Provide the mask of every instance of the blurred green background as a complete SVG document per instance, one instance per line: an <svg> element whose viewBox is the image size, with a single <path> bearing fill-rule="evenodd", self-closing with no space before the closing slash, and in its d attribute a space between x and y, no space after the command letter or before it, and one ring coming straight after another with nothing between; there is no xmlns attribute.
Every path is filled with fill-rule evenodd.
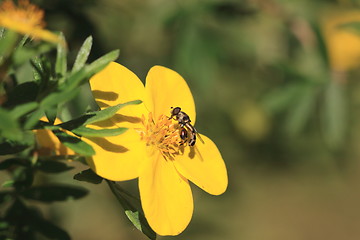
<svg viewBox="0 0 360 240"><path fill-rule="evenodd" d="M299 240L320 239L360 239L360 150L360 86L359 82L360 74L360 2L348 0L297 0L290 1L282 0L121 0L34 0L46 13L47 29L63 32L69 44L71 65L79 48L87 36L93 35L94 43L90 61L114 49L121 49L119 62L133 71L143 80L152 65L162 65L175 70L186 79L194 95L198 114L196 128L216 142L227 165L230 185L224 195L214 197L193 186L195 209L192 221L186 230L177 237L159 237L159 239ZM54 203L48 212L49 216L68 231L73 238L90 240L147 239L129 223L120 206L105 184L94 186L84 183L91 191L89 196L72 203ZM84 87L83 95L69 104L69 115L75 116L87 107L88 89ZM63 181L70 181L77 170L57 176ZM121 184L134 192L138 190L136 181ZM174 89L173 94L182 94Z"/></svg>

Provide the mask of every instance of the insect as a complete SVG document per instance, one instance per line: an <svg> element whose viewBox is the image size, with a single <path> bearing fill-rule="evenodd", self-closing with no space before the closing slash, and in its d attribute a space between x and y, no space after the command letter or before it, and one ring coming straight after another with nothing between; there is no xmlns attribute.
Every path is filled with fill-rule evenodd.
<svg viewBox="0 0 360 240"><path fill-rule="evenodd" d="M176 108L171 107L171 115L168 119L174 119L178 121L180 125L181 129L180 134L181 139L185 141L188 139L188 134L190 135L188 140L189 146L194 146L196 142L196 136L198 133L194 126L192 126L190 118L185 112L181 111L181 107L174 107ZM201 141L203 142L199 135L198 135Z"/></svg>

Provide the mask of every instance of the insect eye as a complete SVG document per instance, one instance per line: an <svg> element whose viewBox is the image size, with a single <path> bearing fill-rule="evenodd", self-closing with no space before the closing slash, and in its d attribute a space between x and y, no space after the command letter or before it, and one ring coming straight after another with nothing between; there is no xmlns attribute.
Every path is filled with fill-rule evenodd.
<svg viewBox="0 0 360 240"><path fill-rule="evenodd" d="M173 114L176 115L181 111L181 108L179 107L175 107L172 111Z"/></svg>

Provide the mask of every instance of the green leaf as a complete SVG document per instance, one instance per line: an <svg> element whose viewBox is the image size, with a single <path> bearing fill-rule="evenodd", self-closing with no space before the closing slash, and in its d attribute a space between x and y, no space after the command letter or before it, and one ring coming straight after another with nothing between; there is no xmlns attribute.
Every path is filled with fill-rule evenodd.
<svg viewBox="0 0 360 240"><path fill-rule="evenodd" d="M67 51L65 46L61 43L60 42L57 46L57 54L55 66L55 70L57 77L61 79L65 77L67 70ZM60 37L63 41L61 42L65 42L65 40L63 34L61 34Z"/></svg>
<svg viewBox="0 0 360 240"><path fill-rule="evenodd" d="M29 145L22 143L17 142L8 140L5 141L0 143L0 155L2 155L15 154L24 151L27 147L28 149Z"/></svg>
<svg viewBox="0 0 360 240"><path fill-rule="evenodd" d="M88 169L83 171L82 171L74 175L74 179L80 181L84 181L90 183L96 184L100 184L103 180L103 178L99 176L90 169Z"/></svg>
<svg viewBox="0 0 360 240"><path fill-rule="evenodd" d="M38 103L36 102L30 102L18 106L11 110L11 113L14 118L17 119L30 112L34 110L38 107Z"/></svg>
<svg viewBox="0 0 360 240"><path fill-rule="evenodd" d="M9 158L11 159L7 159L0 162L0 170L5 170L11 167L16 165L21 166L29 166L28 162L24 159L18 158Z"/></svg>
<svg viewBox="0 0 360 240"><path fill-rule="evenodd" d="M107 129L96 129L88 128L83 126L79 126L81 127L72 130L73 133L80 136L91 137L98 137L115 136L119 135L123 133L127 130L127 128L123 128Z"/></svg>
<svg viewBox="0 0 360 240"><path fill-rule="evenodd" d="M346 97L345 84L335 80L331 80L326 90L325 95L323 110L323 132L325 140L332 149L336 150L343 146L345 142L346 133L348 122L348 110L347 106Z"/></svg>
<svg viewBox="0 0 360 240"><path fill-rule="evenodd" d="M38 109L32 113L31 114L27 119L24 125L24 129L30 130L31 129L35 126L44 115L44 110L40 108Z"/></svg>
<svg viewBox="0 0 360 240"><path fill-rule="evenodd" d="M131 101L126 103L120 104L98 111L90 112L78 118L59 124L58 126L71 131L74 129L78 128L81 126L85 126L89 124L105 120L110 118L116 114L121 108L126 106L129 105L139 104L143 102L139 100L134 100L136 101Z"/></svg>
<svg viewBox="0 0 360 240"><path fill-rule="evenodd" d="M39 88L37 83L33 82L26 82L16 86L10 93L7 100L4 104L3 106L7 108L12 108L21 104L24 104L30 102L35 102L37 97L38 91Z"/></svg>
<svg viewBox="0 0 360 240"><path fill-rule="evenodd" d="M93 40L92 36L89 36L84 42L79 51L76 58L75 62L73 66L72 72L76 72L83 68L89 56L92 45Z"/></svg>
<svg viewBox="0 0 360 240"><path fill-rule="evenodd" d="M106 54L93 62L89 65L87 67L87 71L88 71L90 75L92 75L100 71L106 67L109 63L116 60L119 56L120 51L119 50L115 50Z"/></svg>
<svg viewBox="0 0 360 240"><path fill-rule="evenodd" d="M291 136L295 136L299 134L304 128L306 124L310 118L315 109L316 105L316 101L318 96L318 89L316 85L308 85L302 87L300 93L296 102L292 104L291 108L289 110L285 125L287 133Z"/></svg>
<svg viewBox="0 0 360 240"><path fill-rule="evenodd" d="M6 188L13 187L15 183L15 181L13 180L6 180L6 181L2 183L1 187Z"/></svg>
<svg viewBox="0 0 360 240"><path fill-rule="evenodd" d="M50 185L33 187L29 189L24 190L21 194L25 198L39 201L48 203L56 201L64 201L72 199L78 199L83 197L87 195L89 191L84 188L78 186L66 185L56 184L52 184Z"/></svg>
<svg viewBox="0 0 360 240"><path fill-rule="evenodd" d="M33 217L31 222L29 222L30 227L35 230L35 231L40 233L50 239L67 240L71 240L71 239L68 233L59 227L55 225L51 222L39 216L37 218Z"/></svg>
<svg viewBox="0 0 360 240"><path fill-rule="evenodd" d="M22 139L23 135L18 122L10 112L4 109L0 108L0 134L1 136L10 140L18 141Z"/></svg>
<svg viewBox="0 0 360 240"><path fill-rule="evenodd" d="M18 35L16 32L8 30L6 30L3 35L1 39L0 37L0 64L1 66L2 60L1 58L4 57L8 56L14 48L16 44L17 38L18 40Z"/></svg>
<svg viewBox="0 0 360 240"><path fill-rule="evenodd" d="M8 201L12 199L12 192L10 191L1 191L0 194L0 204L1 204Z"/></svg>
<svg viewBox="0 0 360 240"><path fill-rule="evenodd" d="M356 34L360 35L360 21L351 21L353 22L349 22L341 24L337 27L340 29L346 29Z"/></svg>
<svg viewBox="0 0 360 240"><path fill-rule="evenodd" d="M30 187L32 185L34 178L34 172L32 168L28 167L24 167L20 166L15 169L13 173L13 179L14 181L13 186L18 190Z"/></svg>
<svg viewBox="0 0 360 240"><path fill-rule="evenodd" d="M43 172L48 173L61 173L73 169L73 167L69 166L65 163L57 161L47 160L38 160L36 163L35 168Z"/></svg>
<svg viewBox="0 0 360 240"><path fill-rule="evenodd" d="M291 84L281 88L279 88L269 92L264 98L262 102L262 106L269 112L273 114L276 114L282 112L288 108L289 106L293 105L296 99L296 98L299 94L300 90L299 91L300 87L299 84Z"/></svg>
<svg viewBox="0 0 360 240"><path fill-rule="evenodd" d="M92 147L92 146L84 142L80 139L76 137L70 135L64 132L57 130L53 130L53 132L63 144L71 149L77 153L86 156L91 156L95 154L95 152Z"/></svg>
<svg viewBox="0 0 360 240"><path fill-rule="evenodd" d="M111 118L113 116L122 108L129 105L135 105L140 104L143 102L140 100L136 100L132 101L124 103L109 107L100 111L91 112L86 115L93 115L91 118L87 119L85 123L83 124L85 125L101 121Z"/></svg>
<svg viewBox="0 0 360 240"><path fill-rule="evenodd" d="M326 43L322 34L322 32L319 25L318 24L313 22L311 25L316 37L318 47L316 48L319 50L320 56L321 56L325 67L328 68L329 66L329 57L328 55Z"/></svg>
<svg viewBox="0 0 360 240"><path fill-rule="evenodd" d="M50 94L41 101L40 106L44 108L52 108L52 107L64 102L71 100L73 98L78 95L79 91L79 89L72 89L74 90L62 91L58 92L54 92Z"/></svg>
<svg viewBox="0 0 360 240"><path fill-rule="evenodd" d="M148 237L151 239L156 239L156 233L152 230L147 221L141 209L140 199L135 198L122 189L119 185L114 182L106 180L112 192L115 196L124 209L125 213L128 218L138 230L142 232Z"/></svg>
<svg viewBox="0 0 360 240"><path fill-rule="evenodd" d="M68 89L73 89L81 85L87 81L89 77L90 77L104 68L111 62L118 58L119 52L118 50L115 50L101 57L90 64L85 66L78 71L74 72L70 76L67 80L67 84L64 85L63 88Z"/></svg>
<svg viewBox="0 0 360 240"><path fill-rule="evenodd" d="M23 226L17 230L17 235L24 237L21 239L33 239L33 231L38 232L46 237L46 239L62 240L70 240L70 236L63 230L52 223L43 218L39 210L35 208L31 208L26 206L23 202L18 199L7 209L6 218L11 225L18 225Z"/></svg>
<svg viewBox="0 0 360 240"><path fill-rule="evenodd" d="M23 64L27 61L34 57L44 53L48 52L54 48L54 44L44 43L42 43L37 45L33 45L27 46L27 45L20 47L22 48L17 48L12 57L13 64L16 66L19 66Z"/></svg>
<svg viewBox="0 0 360 240"><path fill-rule="evenodd" d="M55 121L57 116L58 106L55 105L55 106L51 108L49 106L46 110L45 108L45 114L50 124L54 124Z"/></svg>

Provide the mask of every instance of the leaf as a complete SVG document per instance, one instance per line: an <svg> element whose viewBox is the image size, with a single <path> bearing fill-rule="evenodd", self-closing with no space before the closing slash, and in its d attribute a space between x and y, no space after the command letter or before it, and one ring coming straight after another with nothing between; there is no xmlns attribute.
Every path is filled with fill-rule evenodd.
<svg viewBox="0 0 360 240"><path fill-rule="evenodd" d="M30 208L26 206L23 202L18 199L17 198L7 211L5 219L12 225L23 226L17 230L17 234L25 239L33 239L33 231L38 232L50 239L57 240L70 240L70 236L63 230L52 223L43 218L40 211L35 208Z"/></svg>
<svg viewBox="0 0 360 240"><path fill-rule="evenodd" d="M39 88L37 83L33 82L26 82L16 86L10 93L7 100L4 104L3 106L7 108L11 108L16 106L30 102L35 102L37 97L38 91Z"/></svg>
<svg viewBox="0 0 360 240"><path fill-rule="evenodd" d="M31 129L37 124L44 114L44 110L40 108L39 108L30 115L25 122L24 127L24 129L30 130Z"/></svg>
<svg viewBox="0 0 360 240"><path fill-rule="evenodd" d="M50 239L61 240L71 240L71 239L68 233L59 227L55 225L51 222L41 217L33 217L31 222L29 222L30 227L37 232L38 232Z"/></svg>
<svg viewBox="0 0 360 240"><path fill-rule="evenodd" d="M71 74L67 80L67 84L64 85L63 88L70 90L75 88L81 85L87 81L89 77L90 77L104 68L112 61L113 61L118 58L119 52L118 50L115 50L101 57L90 64L85 66L78 71L75 72Z"/></svg>
<svg viewBox="0 0 360 240"><path fill-rule="evenodd" d="M13 116L10 112L4 109L0 108L0 134L1 136L10 140L18 141L22 139L23 135L18 122Z"/></svg>
<svg viewBox="0 0 360 240"><path fill-rule="evenodd" d="M32 185L34 178L34 172L32 168L28 167L24 167L20 166L22 167L17 167L13 172L13 179L14 181L12 186L19 190L22 189L30 187Z"/></svg>
<svg viewBox="0 0 360 240"><path fill-rule="evenodd" d="M347 119L348 115L348 111L346 99L346 93L344 84L338 81L332 80L329 84L326 90L325 95L323 110L323 132L325 140L330 147L335 150L340 148L344 144L348 122Z"/></svg>
<svg viewBox="0 0 360 240"><path fill-rule="evenodd" d="M320 27L317 23L313 22L314 23L311 23L312 28L315 34L318 46L317 49L319 50L320 56L321 56L325 67L328 68L329 66L329 57L328 55L326 43L322 34Z"/></svg>
<svg viewBox="0 0 360 240"><path fill-rule="evenodd" d="M96 184L100 184L103 180L103 178L99 176L90 169L88 169L83 171L82 171L74 175L74 179L80 181L84 181L90 183Z"/></svg>
<svg viewBox="0 0 360 240"><path fill-rule="evenodd" d="M36 163L35 168L43 172L48 173L59 173L71 170L74 167L69 166L66 164L62 162L49 160L38 160Z"/></svg>
<svg viewBox="0 0 360 240"><path fill-rule="evenodd" d="M297 96L299 95L299 88L300 90L299 84L289 84L287 86L270 91L264 98L262 102L262 106L269 112L273 114L279 113L283 111L289 107L289 106L293 105L295 101Z"/></svg>
<svg viewBox="0 0 360 240"><path fill-rule="evenodd" d="M80 70L85 64L89 56L92 45L93 40L92 36L89 36L84 42L79 51L76 58L75 62L73 66L72 72L76 72Z"/></svg>
<svg viewBox="0 0 360 240"><path fill-rule="evenodd" d="M303 86L296 102L292 104L292 106L289 110L287 118L285 127L287 132L290 136L295 136L299 134L304 128L306 124L310 118L316 106L316 102L318 95L317 85L306 85L308 86Z"/></svg>
<svg viewBox="0 0 360 240"><path fill-rule="evenodd" d="M119 56L120 51L119 50L115 50L106 54L93 62L89 65L87 67L87 71L88 71L90 75L92 75L100 71L104 68L111 62L116 60Z"/></svg>
<svg viewBox="0 0 360 240"><path fill-rule="evenodd" d="M15 165L26 166L28 166L29 165L27 161L25 159L17 158L9 158L11 159L7 159L0 162L0 170L5 170Z"/></svg>
<svg viewBox="0 0 360 240"><path fill-rule="evenodd" d="M123 128L107 129L96 129L88 128L83 126L79 126L81 127L72 130L73 133L80 136L89 137L98 137L115 136L119 135L123 133L127 130L127 128Z"/></svg>
<svg viewBox="0 0 360 240"><path fill-rule="evenodd" d="M41 101L40 106L44 108L52 108L52 107L64 102L71 100L73 98L78 95L79 91L79 89L75 89L71 90L67 90L56 92L54 92L50 94Z"/></svg>
<svg viewBox="0 0 360 240"><path fill-rule="evenodd" d="M55 72L57 76L57 77L61 79L65 77L67 70L67 52L66 47L61 43L66 41L65 40L63 34L61 34L60 37L63 41L57 45L57 54L55 66ZM59 81L61 81L60 79Z"/></svg>
<svg viewBox="0 0 360 240"><path fill-rule="evenodd" d="M7 30L2 37L1 39L0 37L0 58L5 57L7 57L14 48L16 44L17 38L18 40L18 35L17 33L13 31ZM0 66L2 62L3 61L0 61Z"/></svg>
<svg viewBox="0 0 360 240"><path fill-rule="evenodd" d="M86 156L91 156L95 154L95 152L92 147L92 146L84 142L80 139L76 137L70 135L64 132L57 130L53 130L53 132L63 144L67 147L68 147L77 153Z"/></svg>
<svg viewBox="0 0 360 240"><path fill-rule="evenodd" d="M28 149L29 145L13 141L11 141L7 139L6 141L0 143L0 155L2 155L15 154L24 151L27 147Z"/></svg>
<svg viewBox="0 0 360 240"><path fill-rule="evenodd" d="M30 102L18 106L11 110L11 113L14 118L17 119L26 114L34 110L38 107L38 103L36 102Z"/></svg>
<svg viewBox="0 0 360 240"><path fill-rule="evenodd" d="M68 233L59 227L55 225L51 222L41 217L33 217L31 222L29 222L29 226L30 225L32 229L40 233L50 239L61 240L71 240L71 239Z"/></svg>
<svg viewBox="0 0 360 240"><path fill-rule="evenodd" d="M352 21L350 22L344 23L339 25L338 28L341 29L346 29L356 34L360 35L360 21Z"/></svg>
<svg viewBox="0 0 360 240"><path fill-rule="evenodd" d="M120 109L128 105L136 105L142 103L142 101L140 100L136 100L132 101L124 103L109 107L100 111L91 112L86 115L93 115L91 118L87 119L84 125L86 125L97 122L105 120L110 118L116 114Z"/></svg>
<svg viewBox="0 0 360 240"><path fill-rule="evenodd" d="M14 180L7 180L3 182L1 186L1 187L5 188L9 188L14 186L15 182Z"/></svg>
<svg viewBox="0 0 360 240"><path fill-rule="evenodd" d="M56 105L53 107L49 107L45 110L45 114L50 124L54 124L55 121L57 116L58 106Z"/></svg>
<svg viewBox="0 0 360 240"><path fill-rule="evenodd" d="M78 118L57 125L64 129L71 130L96 122L102 121L112 117L113 116L123 107L127 106L128 105L139 104L143 101L138 100L132 101L126 103L120 104L98 111L90 112Z"/></svg>
<svg viewBox="0 0 360 240"><path fill-rule="evenodd" d="M12 57L13 64L16 66L20 66L21 65L32 58L41 54L48 52L54 48L54 44L44 43L40 43L42 44L35 45L31 45L28 47L27 45L20 47L22 48L17 48Z"/></svg>
<svg viewBox="0 0 360 240"><path fill-rule="evenodd" d="M114 182L107 180L106 180L112 192L118 200L120 204L121 204L125 211L125 213L128 218L134 225L138 230L142 232L148 237L151 239L156 239L156 233L152 230L147 221L141 209L140 201L127 193L118 185Z"/></svg>
<svg viewBox="0 0 360 240"><path fill-rule="evenodd" d="M10 200L11 198L12 200L12 192L10 191L1 191L0 194L0 204L1 204Z"/></svg>
<svg viewBox="0 0 360 240"><path fill-rule="evenodd" d="M52 184L50 185L33 187L22 192L21 195L26 198L39 201L48 203L58 201L65 201L71 199L78 199L83 197L87 195L89 191L84 188L77 186L57 184Z"/></svg>

